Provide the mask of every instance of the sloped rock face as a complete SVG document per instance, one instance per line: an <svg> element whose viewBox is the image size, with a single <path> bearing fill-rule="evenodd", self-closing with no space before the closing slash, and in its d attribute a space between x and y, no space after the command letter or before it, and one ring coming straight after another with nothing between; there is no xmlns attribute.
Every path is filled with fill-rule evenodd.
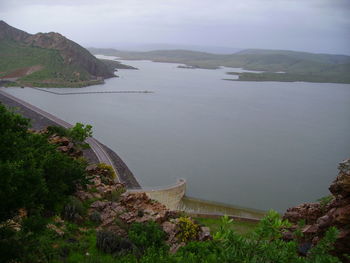
<svg viewBox="0 0 350 263"><path fill-rule="evenodd" d="M94 76L106 78L113 77L114 73L104 64L92 55L85 49L76 43L70 40L58 33L51 32L49 33L40 33L33 35L31 35L23 41L27 44L43 48L58 50L63 58L66 64L70 64L82 66L87 72Z"/></svg>
<svg viewBox="0 0 350 263"><path fill-rule="evenodd" d="M23 41L28 37L31 35L23 31L10 26L3 21L1 19L0 24L0 40L6 39L10 39L16 41L22 42Z"/></svg>
<svg viewBox="0 0 350 263"><path fill-rule="evenodd" d="M336 179L331 185L329 189L332 194L337 197L342 198L350 197L350 159L349 159L340 163L338 167L339 171L339 174Z"/></svg>
<svg viewBox="0 0 350 263"><path fill-rule="evenodd" d="M294 225L284 235L287 240L293 238L292 230L297 229L297 225L300 220L304 220L306 225L301 230L304 235L300 242L301 243L308 243L315 245L323 236L329 227L334 226L340 231L339 235L335 245L334 254L341 257L344 254L350 254L350 158L338 164L339 174L329 188L329 189L332 194L333 199L327 203L310 203L304 204L288 209L284 215L283 219L287 219Z"/></svg>
<svg viewBox="0 0 350 263"><path fill-rule="evenodd" d="M95 165L91 165L86 168L90 182L86 187L87 189L80 188L74 195L82 201L96 200L90 204L88 211L88 217L97 224L97 230L103 230L110 231L122 237L126 237L128 228L132 223L145 223L151 221L157 222L167 235L167 240L172 252L177 251L180 247L186 245L177 237L180 231L178 218L179 216L177 212L169 210L165 206L158 202L149 198L145 193L133 193L125 192L125 186L120 183L116 183L112 180L107 180L108 173L104 173L104 170ZM205 227L199 227L197 240L207 240L211 238L209 229ZM115 200L111 200L109 194L115 192L122 193Z"/></svg>

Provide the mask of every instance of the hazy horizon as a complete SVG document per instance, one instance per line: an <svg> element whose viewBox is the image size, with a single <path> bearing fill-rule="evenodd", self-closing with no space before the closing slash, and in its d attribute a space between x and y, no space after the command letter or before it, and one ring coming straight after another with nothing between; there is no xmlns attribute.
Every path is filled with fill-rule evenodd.
<svg viewBox="0 0 350 263"><path fill-rule="evenodd" d="M138 0L103 1L91 0L79 0L73 1L63 0L52 2L41 0L14 0L5 2L0 0L0 18L10 25L30 33L45 32L58 32L85 47L93 47L138 50L151 50L153 46L163 46L167 49L174 47L193 47L188 49L217 53L234 53L234 50L253 48L303 51L315 53L346 54L350 56L350 2L345 0L304 1L300 0L257 0L235 1L223 0L219 2L215 2L208 0L197 1L193 0L171 0L167 1L153 0L145 2Z"/></svg>

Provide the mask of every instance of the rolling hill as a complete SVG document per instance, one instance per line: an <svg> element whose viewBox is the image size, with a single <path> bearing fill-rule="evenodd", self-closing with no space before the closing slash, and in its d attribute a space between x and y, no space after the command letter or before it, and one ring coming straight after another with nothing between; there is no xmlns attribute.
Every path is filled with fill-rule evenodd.
<svg viewBox="0 0 350 263"><path fill-rule="evenodd" d="M234 68L242 68L248 70L264 71L261 73L244 73L228 72L228 74L239 75L239 80L246 81L296 81L317 82L350 83L350 56L326 54L319 54L282 50L247 49L233 54L215 54L184 50L160 50L144 52L138 52L122 51L110 49L102 49L90 48L89 50L94 54L100 54L117 56L123 59L132 60L138 60L142 59L151 60L157 62L165 62L185 64L193 68L198 68L215 69L222 66Z"/></svg>
<svg viewBox="0 0 350 263"><path fill-rule="evenodd" d="M103 79L115 76L113 70L102 62L93 56L89 51L58 33L39 33L32 35L8 25L4 21L0 21L0 79L13 81L13 85L57 86L68 86L72 87L79 86L83 86L102 83Z"/></svg>

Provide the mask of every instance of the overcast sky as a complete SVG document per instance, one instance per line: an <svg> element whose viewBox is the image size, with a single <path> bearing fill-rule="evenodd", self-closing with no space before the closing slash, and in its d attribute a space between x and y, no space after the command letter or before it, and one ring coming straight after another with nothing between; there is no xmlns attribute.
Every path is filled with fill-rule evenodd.
<svg viewBox="0 0 350 263"><path fill-rule="evenodd" d="M56 31L84 46L107 47L116 48L135 45L157 43L183 45L218 46L236 48L260 48L302 50L314 52L350 54L350 0L0 0L0 18L11 25L31 33Z"/></svg>

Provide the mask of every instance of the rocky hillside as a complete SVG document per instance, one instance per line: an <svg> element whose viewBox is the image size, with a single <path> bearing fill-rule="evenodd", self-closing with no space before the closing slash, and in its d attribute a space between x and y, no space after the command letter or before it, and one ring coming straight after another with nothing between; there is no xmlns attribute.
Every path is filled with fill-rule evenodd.
<svg viewBox="0 0 350 263"><path fill-rule="evenodd" d="M334 226L339 230L339 234L335 246L334 252L340 257L345 254L350 255L350 159L347 159L339 164L339 174L329 188L332 195L321 199L319 203L307 203L288 209L284 216L284 219L288 219L293 225L284 235L286 239L292 239L297 237L293 233L295 230L301 227L302 236L297 238L301 246L305 252L311 247L318 243L329 227ZM350 258L346 260L344 257L344 262L349 262Z"/></svg>
<svg viewBox="0 0 350 263"><path fill-rule="evenodd" d="M44 86L76 86L96 83L101 81L105 78L109 78L114 76L114 72L101 61L96 58L85 49L76 43L57 33L52 32L46 33L29 34L23 31L10 26L3 21L0 21L0 78L17 80L18 84L40 84Z"/></svg>

